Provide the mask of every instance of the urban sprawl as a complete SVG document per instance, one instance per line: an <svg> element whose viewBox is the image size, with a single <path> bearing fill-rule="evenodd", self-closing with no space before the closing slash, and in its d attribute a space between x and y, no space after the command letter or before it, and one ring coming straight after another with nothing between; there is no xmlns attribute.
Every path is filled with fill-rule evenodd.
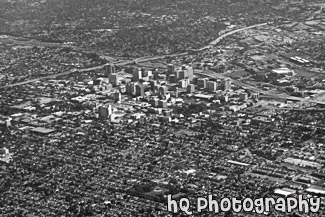
<svg viewBox="0 0 325 217"><path fill-rule="evenodd" d="M66 29L60 27L52 32L32 32L22 38L16 34L25 34L32 22L25 25L26 30L21 30L8 18L0 40L0 216L162 216L187 216L183 211L176 214L167 210L167 195L178 201L186 196L194 207L197 198L211 195L215 198L282 198L303 196L305 200L315 197L321 198L321 208L314 216L325 216L325 63L324 47L325 15L322 1L282 1L275 6L270 7L271 14L279 10L278 16L268 16L256 20L245 14L228 18L206 16L197 20L206 25L214 23L211 31L187 34L183 41L173 31L161 34L173 38L165 42L159 35L149 38L154 32L140 29L151 27L150 22L134 30L121 21L118 27L108 33L102 30L87 34L86 30L74 29L70 36L72 21L67 20ZM137 25L151 19L168 23L178 19L183 20L178 25L188 25L193 21L183 14L196 4L193 0L171 5L172 11L183 11L178 16L160 15L151 16L150 11L142 17L136 12L128 14L138 18ZM193 216L261 216L253 212L211 212L207 209L200 213L193 212ZM272 209L262 214L268 216L310 216L313 214L300 212L285 213ZM215 7L215 1L204 1L205 8L195 8L193 13L212 13L208 6ZM144 38L134 43L129 41L127 31L140 31ZM115 0L114 9L123 10L117 17L126 13ZM7 1L3 11L11 11L11 1ZM158 37L157 44L150 46L154 37ZM266 10L262 4L255 13ZM91 34L96 38L93 44L86 44L92 40ZM208 37L202 44L199 40L204 36ZM178 48L173 47L174 40L178 41ZM111 27L111 23L107 20L105 28ZM194 46L188 46L192 41L198 41ZM35 7L45 3L33 3ZM212 29L218 30L214 37ZM159 3L152 1L151 6ZM200 23L193 23L193 28Z"/></svg>

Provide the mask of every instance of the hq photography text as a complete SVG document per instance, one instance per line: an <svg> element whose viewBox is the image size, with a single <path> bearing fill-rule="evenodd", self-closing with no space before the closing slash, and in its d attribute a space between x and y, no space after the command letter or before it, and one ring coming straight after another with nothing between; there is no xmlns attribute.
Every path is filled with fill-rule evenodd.
<svg viewBox="0 0 325 217"><path fill-rule="evenodd" d="M180 200L176 200L172 199L172 195L167 195L167 208L168 212L177 213L183 212L188 215L193 215L194 213L209 212L215 213L226 212L232 211L236 213L245 212L254 212L258 214L264 214L269 212L273 210L285 213L290 213L296 211L303 213L317 213L320 208L321 202L320 198L313 197L306 199L300 194L296 199L295 197L279 198L257 198L259 199L246 198L241 200L234 198L221 198L220 200L214 199L213 195L208 195L208 198L200 197L196 199L196 204L192 204L188 198L181 198Z"/></svg>

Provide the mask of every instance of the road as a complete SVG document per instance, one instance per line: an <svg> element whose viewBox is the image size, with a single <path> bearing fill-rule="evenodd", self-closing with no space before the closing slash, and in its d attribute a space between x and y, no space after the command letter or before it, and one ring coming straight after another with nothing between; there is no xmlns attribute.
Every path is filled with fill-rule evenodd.
<svg viewBox="0 0 325 217"><path fill-rule="evenodd" d="M268 25L268 23L261 23L263 24L258 24L246 27L245 27L228 32L220 36L216 39L213 41L208 45L202 48L198 49L198 51L199 51L203 50L208 49L216 45L222 40L227 37L232 35L241 31L245 31L246 30L255 28L263 26Z"/></svg>
<svg viewBox="0 0 325 217"><path fill-rule="evenodd" d="M190 51L192 51L196 52L211 48L219 43L219 42L228 37L239 32L263 26L268 25L268 23L263 23L254 25L251 26L245 27L228 32L220 36L213 41L209 43L209 45L203 47L198 49L191 49L187 52L173 54L169 55L152 57L143 57L135 59L135 63L139 63L144 62L151 61L168 57L172 57L188 55Z"/></svg>
<svg viewBox="0 0 325 217"><path fill-rule="evenodd" d="M11 87L18 86L35 82L41 80L46 79L50 79L65 75L67 75L73 73L79 73L88 72L96 70L100 70L104 68L106 64L104 64L104 65L87 68L81 69L73 69L69 71L52 75L45 76L32 79L22 82L15 83L0 87L0 89L3 89ZM113 63L117 66L121 66L133 63L133 61L131 60L128 60L124 61Z"/></svg>
<svg viewBox="0 0 325 217"><path fill-rule="evenodd" d="M67 75L76 72L86 72L90 71L103 69L103 67L107 64L99 66L82 69L74 69L67 72L60 73L58 74L40 77L31 79L26 81L8 85L0 87L0 89L22 85L35 82L44 79L49 79L64 75ZM183 56L189 54L189 51L188 52L178 53L173 54L169 55L158 56L148 57L143 57L132 60L124 60L116 62L112 62L117 66L121 66L130 64L135 63L135 64L140 63L157 60L166 58L167 57L172 57ZM203 47L199 49L191 49L190 51L200 51L211 48L217 44L222 40L229 36L239 32L242 31L262 26L269 24L267 23L261 23L263 24L258 24L238 29L231 31L220 36L206 46ZM247 86L247 88L254 88L251 86ZM243 88L246 85L242 83ZM59 44L55 44L56 47ZM235 80L234 83L236 82Z"/></svg>
<svg viewBox="0 0 325 217"><path fill-rule="evenodd" d="M271 94L254 86L247 84L237 80L232 80L232 83L245 89L254 92L262 94L261 98L279 100L286 100L298 102L294 105L300 104L298 105L302 105L308 103L320 103L321 101L316 100L316 99L325 95L325 92L320 93L313 97L313 99L308 99L297 97L292 96L275 94ZM202 76L220 79L225 79L230 78L220 74L216 73L212 71L207 70L205 71L199 70L195 70L195 74L201 75Z"/></svg>
<svg viewBox="0 0 325 217"><path fill-rule="evenodd" d="M195 74L197 74L203 76L214 78L221 79L225 79L230 78L220 74L219 74L209 70L203 71L199 70L195 70ZM232 83L236 85L236 86L240 86L244 88L245 89L262 94L266 94L266 92L265 91L253 86L249 85L237 80L232 80Z"/></svg>

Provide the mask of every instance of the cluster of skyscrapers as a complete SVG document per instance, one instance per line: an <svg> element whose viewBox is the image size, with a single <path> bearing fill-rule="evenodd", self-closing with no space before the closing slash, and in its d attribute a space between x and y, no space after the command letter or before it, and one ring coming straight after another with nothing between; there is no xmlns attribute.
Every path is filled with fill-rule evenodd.
<svg viewBox="0 0 325 217"><path fill-rule="evenodd" d="M121 102L121 93L137 97L147 98L151 107L158 108L167 108L168 104L167 102L171 100L171 92L174 98L178 98L180 93L184 93L191 94L197 91L202 91L210 93L216 93L217 90L230 91L231 89L231 79L226 79L222 81L209 80L208 78L199 78L194 75L194 68L191 66L178 66L174 63L172 63L167 65L167 71L152 70L146 70L142 68L138 69L131 68L128 72L132 74L132 79L127 78L121 79L116 71L115 66L111 64L104 67L104 69L108 76L109 83L114 87L117 87L119 91L114 94L114 102ZM111 108L107 107L99 107L98 112L100 117L109 117L112 113ZM242 101L246 101L247 95L240 96Z"/></svg>

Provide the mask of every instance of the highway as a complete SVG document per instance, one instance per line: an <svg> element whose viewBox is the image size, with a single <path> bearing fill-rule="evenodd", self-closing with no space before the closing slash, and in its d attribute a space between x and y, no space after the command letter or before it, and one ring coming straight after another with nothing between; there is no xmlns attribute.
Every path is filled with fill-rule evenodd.
<svg viewBox="0 0 325 217"><path fill-rule="evenodd" d="M241 31L245 31L246 30L255 28L263 26L268 25L268 23L263 23L254 25L246 27L245 27L228 32L220 36L209 44L208 46L203 47L197 50L199 51L203 50L208 49L216 45L222 40L227 37L232 35Z"/></svg>
<svg viewBox="0 0 325 217"><path fill-rule="evenodd" d="M262 94L266 94L266 92L265 91L253 86L249 85L237 80L232 80L232 83L236 85L236 86L240 86L245 89ZM198 70L200 71L195 70L195 74L197 74L203 76L214 78L221 79L225 79L230 78L220 74L208 70L204 71Z"/></svg>
<svg viewBox="0 0 325 217"><path fill-rule="evenodd" d="M53 75L46 76L35 78L25 81L0 87L0 89L22 85L31 83L44 79L49 79L64 75L66 75L77 72L79 73L84 72L88 72L90 71L103 69L103 67L107 64L99 66L82 69L74 69L67 72L65 72ZM188 52L178 53L173 54L169 55L146 57L142 57L132 60L125 60L121 61L113 62L116 66L122 66L135 63L136 64L151 61L162 59L169 57L183 56L189 54L189 51ZM210 44L199 49L191 49L190 51L200 51L211 48L227 37L239 32L242 31L262 26L269 24L267 23L261 23L263 24L258 24L238 29L228 32L220 36L213 41L209 43ZM255 88L251 86L247 86L247 88L251 89L255 89ZM242 83L243 88L246 85ZM233 81L234 84L237 81ZM57 43L56 46L58 46Z"/></svg>
<svg viewBox="0 0 325 217"><path fill-rule="evenodd" d="M198 49L191 49L187 52L179 53L168 55L163 56L147 57L143 57L135 59L135 63L139 63L143 62L152 61L165 58L168 57L172 57L188 55L190 51L192 51L196 52L205 50L211 48L219 43L219 42L228 37L239 32L263 26L268 25L268 23L260 23L262 24L251 25L253 26L244 27L239 29L233 30L222 35L217 38L211 42L208 45Z"/></svg>
<svg viewBox="0 0 325 217"><path fill-rule="evenodd" d="M0 89L3 89L11 87L18 86L35 82L41 80L46 79L50 79L55 78L59 76L67 75L73 73L79 73L88 72L96 70L100 70L104 68L106 64L104 64L104 65L87 68L81 69L73 69L69 71L52 75L45 76L32 79L25 81L7 85L5 86L0 87ZM113 63L117 66L121 66L133 63L133 61L131 60L126 60L128 61L124 61Z"/></svg>
<svg viewBox="0 0 325 217"><path fill-rule="evenodd" d="M284 100L294 101L298 103L300 105L308 103L319 103L323 102L321 101L316 100L316 99L325 95L325 92L320 93L313 97L313 99L309 99L291 96L288 96L276 94L270 94L266 91L260 89L254 86L249 85L237 80L232 80L232 83L245 89L254 92L259 93L262 95L260 97L265 99ZM220 79L225 79L230 78L220 74L216 73L212 71L206 70L208 71L196 70L195 73L196 74L207 77L215 78Z"/></svg>

